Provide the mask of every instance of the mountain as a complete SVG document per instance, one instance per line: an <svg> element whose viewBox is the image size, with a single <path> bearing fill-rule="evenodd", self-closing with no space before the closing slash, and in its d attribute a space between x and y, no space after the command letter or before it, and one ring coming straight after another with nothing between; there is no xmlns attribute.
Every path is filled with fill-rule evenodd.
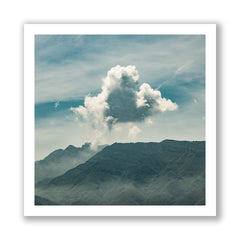
<svg viewBox="0 0 240 240"><path fill-rule="evenodd" d="M48 196L49 199L60 204L90 204L133 205L138 204L145 205L182 205L205 204L205 141L199 141L192 142L186 141L166 140L160 143L116 143L101 150L84 163L79 165L60 176L52 179L35 190L37 194L44 197Z"/></svg>
<svg viewBox="0 0 240 240"><path fill-rule="evenodd" d="M56 185L63 185L70 184L70 185L95 183L98 184L101 182L110 181L120 177L122 179L127 180L131 180L137 183L141 183L154 176L160 176L172 175L176 177L182 177L191 176L202 173L204 171L205 165L204 150L205 146L204 142L180 142L167 140L160 143L116 143L105 148L91 158L84 164L79 165L79 166L52 180L50 183Z"/></svg>
<svg viewBox="0 0 240 240"><path fill-rule="evenodd" d="M76 147L72 145L70 145L65 149L58 149L51 153L46 157L42 160L38 161L35 162L35 183L52 178L59 176L66 172L66 171L75 167L81 163L83 163L103 148L106 146L100 146L95 150L91 149L90 145L89 143L85 143L82 147Z"/></svg>

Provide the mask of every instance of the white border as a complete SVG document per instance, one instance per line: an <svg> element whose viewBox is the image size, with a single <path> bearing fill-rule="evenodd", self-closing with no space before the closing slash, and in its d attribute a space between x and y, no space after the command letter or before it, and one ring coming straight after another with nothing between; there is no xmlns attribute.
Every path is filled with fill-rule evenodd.
<svg viewBox="0 0 240 240"><path fill-rule="evenodd" d="M24 216L216 216L216 25L214 24L25 24L24 27ZM34 81L35 77L34 70L34 34L182 34L202 34L206 36L206 127L206 205L202 206L34 206L34 123Z"/></svg>

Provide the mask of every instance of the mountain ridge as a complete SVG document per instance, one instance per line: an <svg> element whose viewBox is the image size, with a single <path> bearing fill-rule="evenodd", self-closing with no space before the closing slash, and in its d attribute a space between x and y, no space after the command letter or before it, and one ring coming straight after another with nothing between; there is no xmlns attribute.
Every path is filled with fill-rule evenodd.
<svg viewBox="0 0 240 240"><path fill-rule="evenodd" d="M91 157L84 163L80 164L61 175L51 179L44 184L36 187L36 195L46 199L57 204L70 205L196 205L205 205L205 141L187 141L165 140L159 143L152 142L148 143L115 143L102 149Z"/></svg>
<svg viewBox="0 0 240 240"><path fill-rule="evenodd" d="M89 143L85 143L80 147L76 147L72 145L67 146L65 149L58 149L54 151L49 154L43 159L35 162L35 181L36 183L45 179L47 179L55 177L62 174L68 170L76 166L81 163L83 163L86 161L97 152L106 146L102 145L98 146L98 149L94 150L91 148L91 144Z"/></svg>

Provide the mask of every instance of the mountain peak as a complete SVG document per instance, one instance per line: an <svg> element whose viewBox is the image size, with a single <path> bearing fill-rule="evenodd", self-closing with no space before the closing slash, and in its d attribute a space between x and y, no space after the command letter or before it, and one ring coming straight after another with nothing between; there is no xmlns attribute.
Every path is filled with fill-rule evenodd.
<svg viewBox="0 0 240 240"><path fill-rule="evenodd" d="M65 149L66 152L66 150L68 151L71 150L69 151L74 150L77 148L75 146L71 145L70 145Z"/></svg>

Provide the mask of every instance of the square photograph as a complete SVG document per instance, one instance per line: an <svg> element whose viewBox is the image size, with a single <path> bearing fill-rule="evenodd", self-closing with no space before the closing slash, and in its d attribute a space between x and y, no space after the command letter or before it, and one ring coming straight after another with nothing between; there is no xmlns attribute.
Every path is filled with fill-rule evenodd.
<svg viewBox="0 0 240 240"><path fill-rule="evenodd" d="M33 208L42 208L46 206L58 208L71 206L76 207L102 206L155 207L206 207L207 172L206 137L206 96L207 74L206 33L148 33L110 32L101 34L87 31L68 33L41 31L32 33L31 43L34 51L32 66L34 66L33 99L32 105L34 145L30 168L31 174L31 203Z"/></svg>

